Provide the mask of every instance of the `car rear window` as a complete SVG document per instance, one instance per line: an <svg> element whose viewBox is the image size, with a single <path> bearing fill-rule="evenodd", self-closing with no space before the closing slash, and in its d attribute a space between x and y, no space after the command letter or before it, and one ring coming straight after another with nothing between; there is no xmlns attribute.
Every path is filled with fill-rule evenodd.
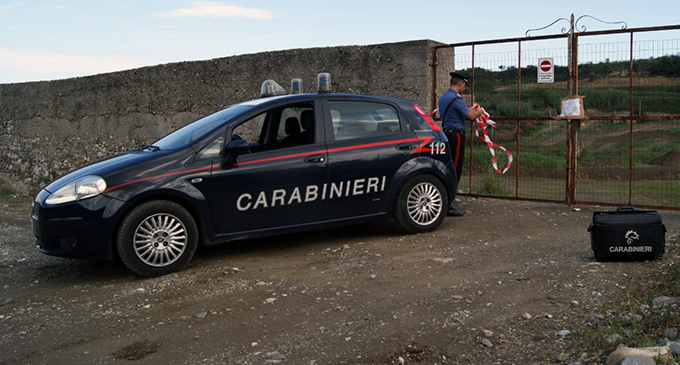
<svg viewBox="0 0 680 365"><path fill-rule="evenodd" d="M369 137L395 133L399 133L402 131L397 110L393 107L387 104L371 102L347 101L329 101L330 110L335 138L335 140L340 140L354 138Z"/></svg>

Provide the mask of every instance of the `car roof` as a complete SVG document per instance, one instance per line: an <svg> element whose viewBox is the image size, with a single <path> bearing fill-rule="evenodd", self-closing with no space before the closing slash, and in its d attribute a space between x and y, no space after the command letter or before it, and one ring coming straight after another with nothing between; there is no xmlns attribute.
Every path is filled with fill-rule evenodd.
<svg viewBox="0 0 680 365"><path fill-rule="evenodd" d="M332 98L336 97L347 98L352 98L390 101L398 103L413 103L408 101L389 97L371 95L357 94L333 93L308 93L304 94L283 95L266 97L254 99L235 104L233 105L256 106L265 104L270 102L300 99L308 99L309 97Z"/></svg>

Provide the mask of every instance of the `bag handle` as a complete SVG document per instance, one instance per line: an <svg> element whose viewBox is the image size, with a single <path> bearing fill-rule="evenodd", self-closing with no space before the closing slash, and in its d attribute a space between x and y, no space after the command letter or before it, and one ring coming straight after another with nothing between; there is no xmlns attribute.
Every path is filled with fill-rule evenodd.
<svg viewBox="0 0 680 365"><path fill-rule="evenodd" d="M622 211L636 211L636 209L634 207L630 206L621 206L616 209L617 212Z"/></svg>

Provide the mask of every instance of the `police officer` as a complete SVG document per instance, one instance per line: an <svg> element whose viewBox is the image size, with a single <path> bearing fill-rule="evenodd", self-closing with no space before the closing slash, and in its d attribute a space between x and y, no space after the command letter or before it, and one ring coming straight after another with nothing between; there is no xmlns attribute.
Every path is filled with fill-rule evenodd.
<svg viewBox="0 0 680 365"><path fill-rule="evenodd" d="M484 114L479 105L468 108L465 102L460 95L466 88L470 75L453 72L451 72L450 87L440 98L438 102L438 108L442 122L443 129L448 139L452 153L453 161L457 174L458 182L461 178L465 146L465 120L473 120ZM457 211L454 207L450 207L447 213L450 216L464 216L463 212Z"/></svg>

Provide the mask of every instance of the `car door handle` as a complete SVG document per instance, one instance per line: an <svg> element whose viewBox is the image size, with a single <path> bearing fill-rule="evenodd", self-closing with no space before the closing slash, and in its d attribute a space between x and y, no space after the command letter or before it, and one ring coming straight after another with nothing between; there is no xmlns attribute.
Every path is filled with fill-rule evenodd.
<svg viewBox="0 0 680 365"><path fill-rule="evenodd" d="M325 161L325 157L322 155L311 155L313 156L308 156L304 158L304 161L308 163L321 163Z"/></svg>
<svg viewBox="0 0 680 365"><path fill-rule="evenodd" d="M401 143L399 144L398 144L394 147L398 150L410 150L414 149L416 145L409 143Z"/></svg>

